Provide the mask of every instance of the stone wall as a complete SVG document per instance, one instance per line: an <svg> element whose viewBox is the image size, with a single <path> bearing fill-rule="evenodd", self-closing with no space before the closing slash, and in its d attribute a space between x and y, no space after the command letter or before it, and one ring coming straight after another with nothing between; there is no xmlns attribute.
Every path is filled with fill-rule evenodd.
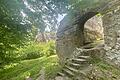
<svg viewBox="0 0 120 80"><path fill-rule="evenodd" d="M115 63L116 65L120 66L120 6L118 6L115 10L104 15L103 20L104 29L105 39L105 45L106 55L107 61Z"/></svg>
<svg viewBox="0 0 120 80"><path fill-rule="evenodd" d="M73 52L76 48L81 48L79 47L83 45L84 38L83 40L83 34L80 32L82 32L81 28L83 28L86 21L95 15L94 13L92 14L90 13L89 15L90 10L92 10L90 11L96 10L99 12L103 14L104 14L103 19L104 36L105 43L105 47L104 47L106 51L106 58L111 60L112 61L113 61L118 64L118 61L120 61L120 54L119 56L120 50L120 13L119 15L120 11L120 7L118 6L120 3L120 1L119 0L115 0L115 3L114 0L112 5L112 2L108 3L108 5L104 7L102 8L104 9L101 9L97 10L98 8L98 7L95 9L89 9L88 11L87 11L83 9L83 13L77 14L77 18L74 14L76 14L77 13L72 13L72 15L67 15L61 22L57 33L57 37L56 42L57 46L56 47L57 53L60 59L60 61L64 63L64 62L66 59L67 58L71 58L72 55L74 55ZM79 16L81 18L77 21L80 21L80 25L78 22L78 24L74 24L76 21ZM99 7L101 8L101 6Z"/></svg>
<svg viewBox="0 0 120 80"><path fill-rule="evenodd" d="M73 55L73 51L77 48L82 44L83 44L82 39L82 37L80 36L83 36L82 34L80 35L78 35L82 32L77 28L82 26L78 24L73 25L75 22L75 18L77 17L73 16L67 16L61 21L60 25L61 24L58 30L57 34L57 38L56 42L57 46L56 45L57 49L56 47L57 51L57 53L61 61L64 61L64 59L69 58ZM102 21L100 16L98 17L99 16L95 16L93 17L89 20L87 20L83 26L85 28L84 35L85 37L84 37L85 39L84 38L85 43L89 43L93 42L98 39L103 39L103 32ZM95 21L97 22L94 22Z"/></svg>
<svg viewBox="0 0 120 80"><path fill-rule="evenodd" d="M73 16L66 16L61 22L60 24L61 28L60 26L57 33L56 46L56 50L58 55L60 59L60 61L64 61L65 58L66 60L66 58L71 56L72 53L77 45L77 41L78 42L76 30L77 30L77 25L73 25L75 26L71 25L74 23L72 21L71 23L71 18L73 21Z"/></svg>

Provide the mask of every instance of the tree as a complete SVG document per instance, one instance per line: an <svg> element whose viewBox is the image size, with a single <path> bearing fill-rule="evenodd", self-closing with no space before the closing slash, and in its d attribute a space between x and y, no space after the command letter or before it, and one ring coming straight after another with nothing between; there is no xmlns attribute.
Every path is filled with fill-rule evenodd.
<svg viewBox="0 0 120 80"><path fill-rule="evenodd" d="M71 11L71 13L74 9L77 10L80 8L81 10L84 6L93 5L90 3L95 2L100 0L92 0L94 1L86 0L51 0L8 0L0 0L0 60L5 61L5 60L13 50L17 49L19 47L24 44L25 40L29 40L27 39L30 38L31 34L31 32L34 32L34 36L36 32L35 31L36 28L39 28L40 32L44 32L46 27L50 27L50 29L55 29L55 27L57 24L57 18L60 13L61 15L67 13ZM84 5L85 3L86 5Z"/></svg>
<svg viewBox="0 0 120 80"><path fill-rule="evenodd" d="M67 2L63 0L8 0L0 0L0 63L4 62L9 61L10 56L11 52L13 54L14 49L15 50L22 45L24 45L25 40L29 40L27 39L32 35L30 34L33 30L33 26L40 29L41 32L44 32L46 27L53 27L55 26L57 22L57 18L58 14L61 14L66 12L67 11L66 4Z"/></svg>

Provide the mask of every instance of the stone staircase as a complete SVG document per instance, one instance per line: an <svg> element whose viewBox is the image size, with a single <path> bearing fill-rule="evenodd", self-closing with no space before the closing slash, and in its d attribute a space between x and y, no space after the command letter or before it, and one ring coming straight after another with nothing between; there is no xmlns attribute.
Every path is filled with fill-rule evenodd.
<svg viewBox="0 0 120 80"><path fill-rule="evenodd" d="M66 63L63 67L61 71L57 73L57 76L63 77L63 80L86 80L83 78L88 76L87 75L90 71L92 69L90 61L90 58L91 60L90 56L84 56L78 55L80 56L77 56L68 60L67 61Z"/></svg>
<svg viewBox="0 0 120 80"><path fill-rule="evenodd" d="M104 52L103 47L98 47L97 45L97 47L85 49L81 48L76 49L74 55L66 61L65 65L63 66L61 71L57 73L57 77L62 77L62 79L57 79L57 78L54 80L90 80L90 78L88 76L90 73L93 67L92 63L91 63L92 61L95 57L100 58L102 57L103 59Z"/></svg>

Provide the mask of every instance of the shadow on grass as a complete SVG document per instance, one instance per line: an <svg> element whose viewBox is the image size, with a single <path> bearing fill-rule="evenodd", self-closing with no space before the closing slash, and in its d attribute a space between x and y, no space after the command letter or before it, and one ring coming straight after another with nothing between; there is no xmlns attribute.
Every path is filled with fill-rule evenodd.
<svg viewBox="0 0 120 80"><path fill-rule="evenodd" d="M4 69L0 70L0 80L25 80L25 78L30 76L31 78L35 79L38 75L39 71L44 67L46 72L47 78L52 77L56 74L56 72L60 70L60 67L58 63L58 59L56 55L52 55L54 56L46 57L42 57L37 59L25 60L18 63L15 63L8 65L5 66Z"/></svg>

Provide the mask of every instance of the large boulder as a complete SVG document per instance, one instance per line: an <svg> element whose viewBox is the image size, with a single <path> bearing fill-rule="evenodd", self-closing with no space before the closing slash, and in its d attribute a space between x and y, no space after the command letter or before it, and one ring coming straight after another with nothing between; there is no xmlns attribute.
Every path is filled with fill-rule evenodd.
<svg viewBox="0 0 120 80"><path fill-rule="evenodd" d="M103 28L102 21L102 17L97 15L93 17L86 22L84 26L85 29L84 34L85 38L84 36L85 40L85 43L89 43L93 42L97 40L100 40L104 38Z"/></svg>

